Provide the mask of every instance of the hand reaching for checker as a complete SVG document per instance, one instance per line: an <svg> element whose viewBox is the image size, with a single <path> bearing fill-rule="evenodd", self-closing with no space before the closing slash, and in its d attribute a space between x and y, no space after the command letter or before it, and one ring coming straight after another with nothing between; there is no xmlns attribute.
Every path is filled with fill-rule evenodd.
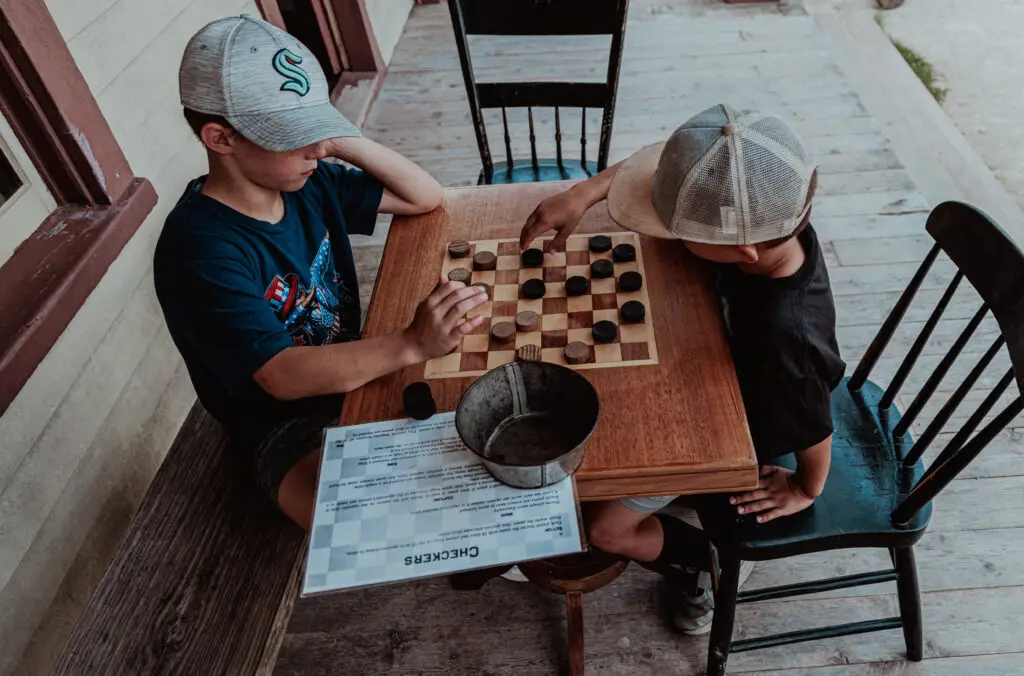
<svg viewBox="0 0 1024 676"><path fill-rule="evenodd" d="M421 361L447 354L457 347L462 337L470 333L483 323L484 317L477 316L460 323L461 319L470 311L487 301L487 293L484 288L475 286L466 286L460 282L453 282L441 276L437 287L418 305L412 322L406 330L406 336Z"/></svg>
<svg viewBox="0 0 1024 676"><path fill-rule="evenodd" d="M564 250L567 239L578 225L584 214L591 205L590 201L571 189L545 199L537 206L527 220L521 233L520 244L522 249L528 248L535 238L553 229L557 235L547 243L546 249L551 252Z"/></svg>

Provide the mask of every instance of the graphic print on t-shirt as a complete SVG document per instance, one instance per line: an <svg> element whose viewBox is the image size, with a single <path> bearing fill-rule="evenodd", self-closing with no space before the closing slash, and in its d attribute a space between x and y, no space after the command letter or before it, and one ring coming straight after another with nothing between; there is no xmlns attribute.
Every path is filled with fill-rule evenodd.
<svg viewBox="0 0 1024 676"><path fill-rule="evenodd" d="M352 339L346 333L339 294L342 302L349 302L348 292L336 271L329 236L325 235L310 268L308 289L301 281L296 273L277 274L266 289L265 297L295 344L300 346L315 345L325 345Z"/></svg>

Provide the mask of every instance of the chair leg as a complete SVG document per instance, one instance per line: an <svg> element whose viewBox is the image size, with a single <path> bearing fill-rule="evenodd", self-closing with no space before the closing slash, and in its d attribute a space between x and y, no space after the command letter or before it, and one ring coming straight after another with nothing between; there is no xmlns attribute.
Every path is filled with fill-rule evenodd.
<svg viewBox="0 0 1024 676"><path fill-rule="evenodd" d="M897 585L901 617L908 659L912 661L921 661L923 657L923 634L922 611L918 579L914 552L912 547L908 547L894 550L895 567L898 574Z"/></svg>
<svg viewBox="0 0 1024 676"><path fill-rule="evenodd" d="M719 551L720 574L718 580L718 585L715 595L715 608L710 639L707 666L707 676L721 676L725 674L731 643L737 600L740 565L740 559L733 554Z"/></svg>
<svg viewBox="0 0 1024 676"><path fill-rule="evenodd" d="M585 666L583 607L583 595L579 592L567 592L566 597L567 629L569 648L569 676L584 676Z"/></svg>

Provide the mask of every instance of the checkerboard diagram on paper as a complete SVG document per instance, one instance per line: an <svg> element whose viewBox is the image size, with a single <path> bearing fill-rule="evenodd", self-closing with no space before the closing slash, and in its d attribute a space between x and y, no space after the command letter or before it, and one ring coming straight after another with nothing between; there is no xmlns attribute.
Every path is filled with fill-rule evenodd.
<svg viewBox="0 0 1024 676"><path fill-rule="evenodd" d="M454 427L454 413L443 413L424 421L403 420L327 429L302 596L433 576L583 551L573 482L569 479L541 489L525 490L506 486L494 480L476 456L463 445Z"/></svg>

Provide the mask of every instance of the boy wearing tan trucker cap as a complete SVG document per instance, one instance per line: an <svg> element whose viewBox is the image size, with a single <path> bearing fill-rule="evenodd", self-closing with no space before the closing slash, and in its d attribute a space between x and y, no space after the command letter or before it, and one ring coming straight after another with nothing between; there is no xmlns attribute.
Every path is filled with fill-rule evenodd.
<svg viewBox="0 0 1024 676"><path fill-rule="evenodd" d="M836 343L834 305L824 258L809 219L817 172L803 143L787 123L777 117L756 113L742 114L725 105L716 105L687 120L666 142L643 149L625 161L541 203L525 224L521 238L524 246L546 230L558 231L550 246L560 248L586 210L604 198L613 219L623 227L653 237L679 239L692 254L714 265L715 283L754 445L761 467L758 488L728 499L738 512L762 523L807 509L823 489L830 464L832 431L830 396L846 370ZM675 496L594 502L585 509L590 542L605 550L624 555L657 569L706 569L706 542L700 532L665 514L658 514ZM672 621L687 634L709 631L714 603L709 592L696 584L680 590ZM793 453L796 459L796 471L774 465L774 459Z"/></svg>

